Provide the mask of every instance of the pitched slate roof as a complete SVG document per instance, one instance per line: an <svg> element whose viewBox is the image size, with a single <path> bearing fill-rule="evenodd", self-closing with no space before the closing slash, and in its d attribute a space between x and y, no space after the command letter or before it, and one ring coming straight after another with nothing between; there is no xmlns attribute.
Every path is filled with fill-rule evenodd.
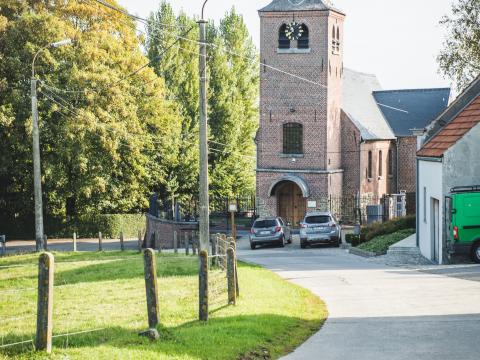
<svg viewBox="0 0 480 360"><path fill-rule="evenodd" d="M435 89L415 89L403 90L375 91L373 95L380 109L396 136L407 136L412 135L412 129L423 129L428 125L442 112L447 108L450 96L450 88L439 88Z"/></svg>
<svg viewBox="0 0 480 360"><path fill-rule="evenodd" d="M339 10L334 8L329 0L273 0L270 4L263 8L258 11L261 12L273 12L296 11L311 11L316 10L318 11L333 10L337 12L341 12Z"/></svg>
<svg viewBox="0 0 480 360"><path fill-rule="evenodd" d="M342 109L360 131L363 140L395 139L395 136L381 112L372 93L381 90L381 85L375 75L358 72L345 68L343 75L343 92Z"/></svg>
<svg viewBox="0 0 480 360"><path fill-rule="evenodd" d="M442 157L444 153L459 141L467 133L480 122L480 94L473 101L450 122L428 141L417 154L418 156L425 157Z"/></svg>

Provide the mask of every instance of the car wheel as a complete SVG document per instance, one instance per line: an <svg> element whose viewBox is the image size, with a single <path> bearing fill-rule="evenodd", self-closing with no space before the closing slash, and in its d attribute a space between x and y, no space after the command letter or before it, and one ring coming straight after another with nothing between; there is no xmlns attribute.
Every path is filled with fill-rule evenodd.
<svg viewBox="0 0 480 360"><path fill-rule="evenodd" d="M480 242L476 242L472 247L472 260L477 263L480 263Z"/></svg>
<svg viewBox="0 0 480 360"><path fill-rule="evenodd" d="M256 249L256 245L252 243L250 243L251 250L255 250Z"/></svg>
<svg viewBox="0 0 480 360"><path fill-rule="evenodd" d="M283 236L279 245L283 248L285 245L285 237Z"/></svg>

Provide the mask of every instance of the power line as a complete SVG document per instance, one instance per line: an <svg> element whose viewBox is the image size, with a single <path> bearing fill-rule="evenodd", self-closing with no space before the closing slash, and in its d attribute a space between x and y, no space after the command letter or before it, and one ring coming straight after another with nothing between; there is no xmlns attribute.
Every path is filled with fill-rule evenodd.
<svg viewBox="0 0 480 360"><path fill-rule="evenodd" d="M270 69L283 74L314 85L322 87L326 89L328 88L328 86L308 79L303 77L284 70L271 65L266 64L266 63L259 61L260 65ZM106 6L103 0L93 0L103 5L113 9L124 14L125 15L143 23L149 24L149 22L147 19L137 16L133 15L128 12L109 4ZM219 49L219 50L231 55L251 60L248 56L237 53L230 50L223 49L212 43L205 43L205 45ZM200 44L199 40L194 40L186 38L184 34L184 36L173 34L171 35L178 39L182 39L186 41L192 42L196 44ZM160 24L158 25L166 26L166 24Z"/></svg>

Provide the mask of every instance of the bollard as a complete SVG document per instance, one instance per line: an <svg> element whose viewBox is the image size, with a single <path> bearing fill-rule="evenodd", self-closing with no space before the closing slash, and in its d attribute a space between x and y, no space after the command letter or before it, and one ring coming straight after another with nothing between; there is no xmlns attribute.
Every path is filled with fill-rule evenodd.
<svg viewBox="0 0 480 360"><path fill-rule="evenodd" d="M75 231L73 234L73 252L77 252L77 236Z"/></svg>
<svg viewBox="0 0 480 360"><path fill-rule="evenodd" d="M47 235L45 235L43 236L44 244L44 251L48 251L48 240Z"/></svg>
<svg viewBox="0 0 480 360"><path fill-rule="evenodd" d="M142 251L142 232L140 229L138 232L138 252L141 253Z"/></svg>
<svg viewBox="0 0 480 360"><path fill-rule="evenodd" d="M144 272L146 291L147 308L148 316L148 324L150 329L155 329L159 322L159 310L158 291L157 272L157 268L155 252L154 250L149 248L144 251Z"/></svg>
<svg viewBox="0 0 480 360"><path fill-rule="evenodd" d="M154 240L153 248L155 249L160 248L159 243L159 238L157 233L155 230L154 234L154 238L153 242Z"/></svg>
<svg viewBox="0 0 480 360"><path fill-rule="evenodd" d="M52 349L52 331L53 309L53 296L54 274L54 256L50 253L42 253L39 258L38 277L38 289L37 312L37 323L35 349L40 351L44 350L48 353L51 353Z"/></svg>
<svg viewBox="0 0 480 360"><path fill-rule="evenodd" d="M124 243L124 237L123 232L120 232L120 247L121 251L124 251L125 250Z"/></svg>
<svg viewBox="0 0 480 360"><path fill-rule="evenodd" d="M199 281L199 321L208 321L209 306L208 303L209 298L208 295L208 255L207 251L203 250L200 253L200 258Z"/></svg>
<svg viewBox="0 0 480 360"><path fill-rule="evenodd" d="M232 305L236 305L236 291L235 268L234 249L230 246L227 251L227 273L228 295L228 303Z"/></svg>
<svg viewBox="0 0 480 360"><path fill-rule="evenodd" d="M192 253L193 255L197 255L197 247L198 249L195 230L192 230L191 234L192 244Z"/></svg>
<svg viewBox="0 0 480 360"><path fill-rule="evenodd" d="M6 254L6 237L5 235L1 235L0 238L0 254L1 256L5 256Z"/></svg>
<svg viewBox="0 0 480 360"><path fill-rule="evenodd" d="M99 242L98 246L99 244L99 250L97 251L103 251L103 237L101 232L99 232L98 237Z"/></svg>
<svg viewBox="0 0 480 360"><path fill-rule="evenodd" d="M174 249L174 253L178 253L178 246L177 231L174 231L173 245Z"/></svg>
<svg viewBox="0 0 480 360"><path fill-rule="evenodd" d="M185 231L184 236L185 250L185 254L188 255L189 255L189 244L188 233L186 232Z"/></svg>

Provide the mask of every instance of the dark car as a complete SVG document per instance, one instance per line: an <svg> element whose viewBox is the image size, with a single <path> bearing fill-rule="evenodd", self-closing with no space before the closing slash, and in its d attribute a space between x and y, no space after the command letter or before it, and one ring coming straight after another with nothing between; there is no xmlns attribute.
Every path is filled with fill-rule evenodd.
<svg viewBox="0 0 480 360"><path fill-rule="evenodd" d="M305 219L301 222L300 237L301 248L305 248L310 245L317 244L332 244L337 247L340 246L341 240L341 227L339 223L330 212L316 212L306 214Z"/></svg>
<svg viewBox="0 0 480 360"><path fill-rule="evenodd" d="M254 250L258 245L277 244L281 247L284 247L286 242L291 243L292 241L292 236L290 228L290 224L285 222L281 217L273 217L271 218L267 218L257 219L252 226L249 238L250 240L251 249Z"/></svg>

